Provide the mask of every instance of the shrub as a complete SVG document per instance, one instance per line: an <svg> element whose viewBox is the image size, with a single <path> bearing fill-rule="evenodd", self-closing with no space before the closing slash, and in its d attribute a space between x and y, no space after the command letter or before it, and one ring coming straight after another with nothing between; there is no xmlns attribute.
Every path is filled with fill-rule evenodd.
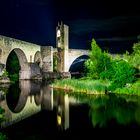
<svg viewBox="0 0 140 140"><path fill-rule="evenodd" d="M135 81L135 69L127 62L122 59L123 60L116 61L115 59L114 62L112 64L112 70L111 68L110 73L113 75L109 77L111 78L109 79L113 82L112 83L110 87L109 86L110 90L113 90L117 88L120 88L126 85L126 83L131 83Z"/></svg>

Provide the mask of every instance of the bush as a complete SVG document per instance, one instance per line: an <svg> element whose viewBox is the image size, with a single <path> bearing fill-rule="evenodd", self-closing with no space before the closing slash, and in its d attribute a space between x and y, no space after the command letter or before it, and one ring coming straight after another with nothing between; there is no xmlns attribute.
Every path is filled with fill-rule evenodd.
<svg viewBox="0 0 140 140"><path fill-rule="evenodd" d="M111 86L108 88L111 90L115 90L116 88L120 88L125 86L128 83L133 83L135 80L135 69L127 62L122 59L123 60L116 61L115 59L114 62L112 64L112 69L109 71L110 75L110 79L112 82ZM112 77L111 75L112 73Z"/></svg>

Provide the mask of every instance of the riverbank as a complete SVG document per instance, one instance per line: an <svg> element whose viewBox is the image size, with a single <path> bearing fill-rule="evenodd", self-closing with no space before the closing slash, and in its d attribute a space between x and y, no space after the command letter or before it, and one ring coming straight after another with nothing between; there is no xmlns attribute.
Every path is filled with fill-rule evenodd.
<svg viewBox="0 0 140 140"><path fill-rule="evenodd" d="M79 93L94 94L105 94L110 93L123 94L136 95L140 95L140 80L139 80L132 84L128 84L124 87L122 88L118 88L113 91L109 91L107 90L109 86L112 83L109 81L98 80L76 79L65 79L61 80L56 80L53 85L53 88L58 89L64 89L66 91L70 91Z"/></svg>
<svg viewBox="0 0 140 140"><path fill-rule="evenodd" d="M94 80L87 80L71 79L65 79L61 80L56 80L53 85L53 88L58 89L63 89L67 91L77 92L89 94L105 94L106 90L106 88L109 84L108 82L104 83L98 80L92 81Z"/></svg>

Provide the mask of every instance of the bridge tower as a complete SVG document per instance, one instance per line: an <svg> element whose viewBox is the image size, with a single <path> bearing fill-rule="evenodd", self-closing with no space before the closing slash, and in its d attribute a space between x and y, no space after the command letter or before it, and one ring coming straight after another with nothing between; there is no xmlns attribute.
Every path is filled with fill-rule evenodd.
<svg viewBox="0 0 140 140"><path fill-rule="evenodd" d="M56 46L58 53L57 68L58 72L67 72L69 71L68 67L69 69L69 63L68 65L69 59L68 51L69 47L69 27L61 22L60 25L58 22L58 26L56 28Z"/></svg>

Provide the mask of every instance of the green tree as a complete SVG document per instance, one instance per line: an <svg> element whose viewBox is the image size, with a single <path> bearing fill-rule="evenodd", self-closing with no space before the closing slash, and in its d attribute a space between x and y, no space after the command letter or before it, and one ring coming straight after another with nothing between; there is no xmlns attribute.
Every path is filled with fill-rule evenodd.
<svg viewBox="0 0 140 140"><path fill-rule="evenodd" d="M134 43L133 48L133 53L132 53L130 61L133 66L138 69L139 69L140 72L140 42L136 43Z"/></svg>
<svg viewBox="0 0 140 140"><path fill-rule="evenodd" d="M106 79L110 81L111 81L111 85L109 88L109 90L115 90L116 88L120 88L124 86L128 83L131 83L135 81L135 73L136 73L135 69L126 59L127 58L129 58L130 59L127 54L125 59L123 58L122 58L118 55L116 55L113 59L110 54L106 52L102 52L102 51L96 43L95 39L92 39L91 46L92 50L91 48L90 59L84 63L87 69L87 76L93 79ZM139 48L134 48L135 51L133 51L138 53Z"/></svg>
<svg viewBox="0 0 140 140"><path fill-rule="evenodd" d="M110 66L111 59L111 55L109 55L109 53L104 52L103 53L101 49L96 42L95 39L92 39L91 46L90 59L89 59L85 62L85 66L87 70L87 76L94 79L98 79L100 78L100 74L102 71L106 71Z"/></svg>
<svg viewBox="0 0 140 140"><path fill-rule="evenodd" d="M139 43L134 43L132 49L133 47L133 51L130 55L127 51L125 55L124 53L124 59L130 63L136 70L136 73L137 77L140 77L140 41L137 42Z"/></svg>

